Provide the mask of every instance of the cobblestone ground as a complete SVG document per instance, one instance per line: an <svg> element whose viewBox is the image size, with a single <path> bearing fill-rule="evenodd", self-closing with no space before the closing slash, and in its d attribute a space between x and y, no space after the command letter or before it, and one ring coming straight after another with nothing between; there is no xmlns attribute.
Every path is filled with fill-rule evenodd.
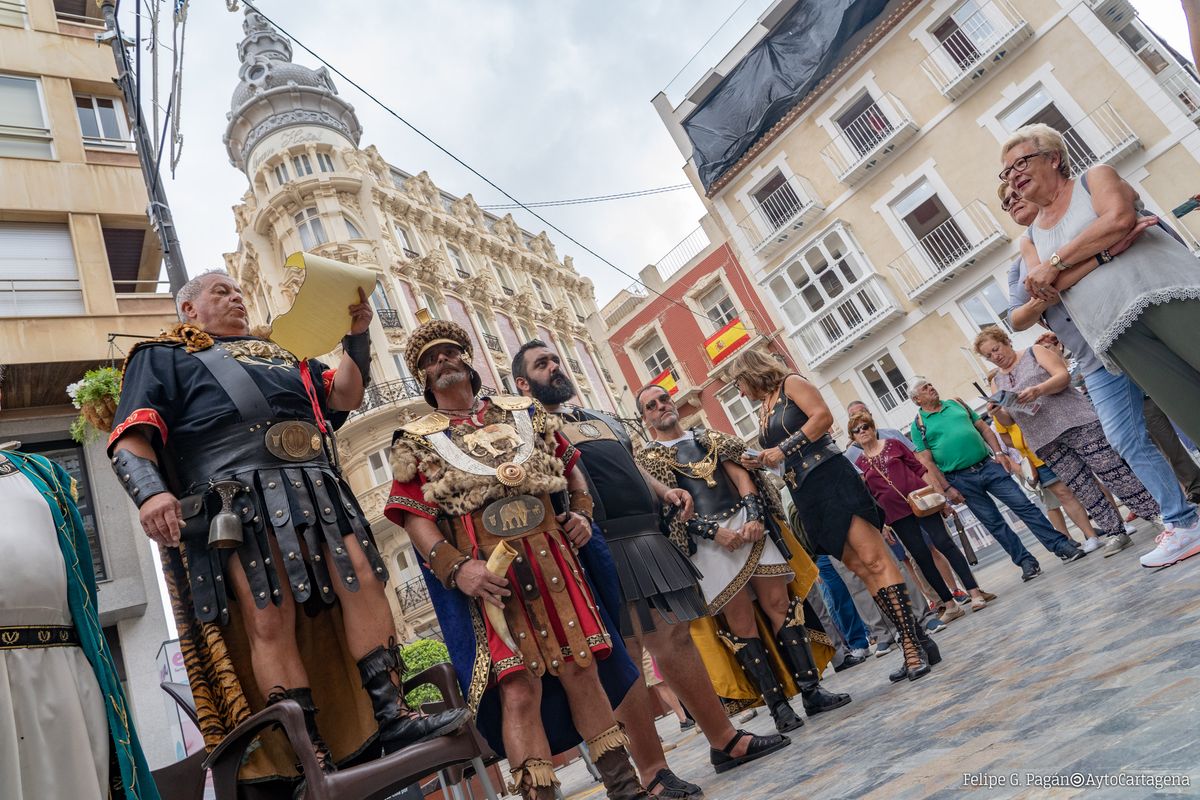
<svg viewBox="0 0 1200 800"><path fill-rule="evenodd" d="M896 651L841 673L827 672L825 686L854 696L849 706L808 720L785 750L717 777L709 767L707 743L697 731L682 735L672 716L657 723L675 773L704 787L708 800L751 798L1010 798L1105 798L1200 797L1200 557L1158 572L1142 569L1137 556L1153 548L1154 529L1144 524L1130 548L1106 560L1099 551L1065 566L1025 534L1026 545L1041 561L1044 573L1026 585L996 545L981 552L976 576L982 587L1000 596L985 609L957 620L936 636L945 661L919 682L890 684L886 675L901 662ZM1191 786L1092 786L1051 788L1031 781L1076 774L1088 779L1142 778L1189 781ZM577 761L559 771L565 797L604 798L604 793ZM758 733L774 731L768 714L761 712L742 727ZM965 784L964 773L982 780L1017 777L1017 785L986 786Z"/></svg>

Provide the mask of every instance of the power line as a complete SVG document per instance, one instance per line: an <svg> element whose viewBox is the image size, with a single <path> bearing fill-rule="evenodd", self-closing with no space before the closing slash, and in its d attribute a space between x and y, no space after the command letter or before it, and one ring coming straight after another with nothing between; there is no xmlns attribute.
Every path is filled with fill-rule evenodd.
<svg viewBox="0 0 1200 800"><path fill-rule="evenodd" d="M685 183L676 185L619 193L579 198L548 201L534 202L523 204L481 204L480 209L497 210L515 208L551 207L593 203L613 200L648 196L690 188L690 184Z"/></svg>
<svg viewBox="0 0 1200 800"><path fill-rule="evenodd" d="M656 295L701 319L708 320L706 315L644 283L636 276L626 271L542 216L435 140L301 41L263 12L251 0L242 0L245 6L256 12L281 33L381 108L439 151L514 203L512 207L521 208L552 230L601 262Z"/></svg>

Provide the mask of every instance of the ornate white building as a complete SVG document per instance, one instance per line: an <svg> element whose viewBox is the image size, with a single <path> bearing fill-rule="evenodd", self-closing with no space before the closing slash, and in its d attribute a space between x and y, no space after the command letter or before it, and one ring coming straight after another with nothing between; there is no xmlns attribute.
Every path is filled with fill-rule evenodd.
<svg viewBox="0 0 1200 800"><path fill-rule="evenodd" d="M299 284L299 272L282 267L288 254L302 250L375 269L372 382L363 405L338 432L343 469L368 515L392 574L390 601L405 639L438 632L406 533L381 516L391 481L386 455L393 431L406 416L427 410L421 392L404 365L402 352L418 308L463 325L475 343L475 365L488 389L513 392L510 357L524 341L535 337L553 343L578 387L581 404L613 411L620 393L586 325L597 312L591 281L576 272L568 255L560 260L545 231L535 235L521 229L509 214L501 218L483 211L469 194L460 199L438 188L424 171L414 176L389 164L373 145L360 149L361 127L352 106L338 95L327 71L291 63L291 44L255 12L247 9L238 53L242 64L224 140L232 163L245 173L251 185L234 212L239 241L236 251L225 256L227 270L243 285L255 323L269 323L274 315L289 308Z"/></svg>

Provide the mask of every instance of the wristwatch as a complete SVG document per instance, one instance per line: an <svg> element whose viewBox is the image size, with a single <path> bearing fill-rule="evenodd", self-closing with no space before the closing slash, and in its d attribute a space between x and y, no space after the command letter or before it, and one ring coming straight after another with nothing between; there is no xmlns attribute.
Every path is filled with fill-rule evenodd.
<svg viewBox="0 0 1200 800"><path fill-rule="evenodd" d="M1112 261L1114 257L1106 248L1098 253L1095 257L1100 264L1106 264Z"/></svg>
<svg viewBox="0 0 1200 800"><path fill-rule="evenodd" d="M1056 270L1062 272L1070 266L1062 261L1057 253L1053 253L1050 258L1048 263Z"/></svg>

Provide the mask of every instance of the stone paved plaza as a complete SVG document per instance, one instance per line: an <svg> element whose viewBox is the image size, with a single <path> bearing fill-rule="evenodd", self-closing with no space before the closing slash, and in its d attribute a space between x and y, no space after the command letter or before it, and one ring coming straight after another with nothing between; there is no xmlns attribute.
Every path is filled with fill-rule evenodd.
<svg viewBox="0 0 1200 800"><path fill-rule="evenodd" d="M1106 560L1098 551L1071 565L1063 565L1025 534L1026 545L1041 561L1044 573L1026 585L996 545L981 551L976 575L982 587L1000 596L990 607L955 621L936 637L945 659L927 678L891 685L886 676L901 660L896 651L825 679L828 689L852 693L852 704L808 721L785 750L717 777L709 767L707 743L699 733L680 734L673 716L658 721L663 741L677 746L666 755L676 774L704 786L708 800L751 798L885 798L889 800L977 797L1129 798L1200 797L1200 557L1158 572L1142 569L1137 556L1152 548L1153 528L1143 524L1134 546ZM1047 788L1026 783L1026 772L1042 776L1186 776L1191 786ZM577 761L559 772L567 798L603 798L602 790ZM1019 784L989 788L964 786L964 772L986 779L1018 774ZM774 730L768 714L761 712L744 727L759 733Z"/></svg>

